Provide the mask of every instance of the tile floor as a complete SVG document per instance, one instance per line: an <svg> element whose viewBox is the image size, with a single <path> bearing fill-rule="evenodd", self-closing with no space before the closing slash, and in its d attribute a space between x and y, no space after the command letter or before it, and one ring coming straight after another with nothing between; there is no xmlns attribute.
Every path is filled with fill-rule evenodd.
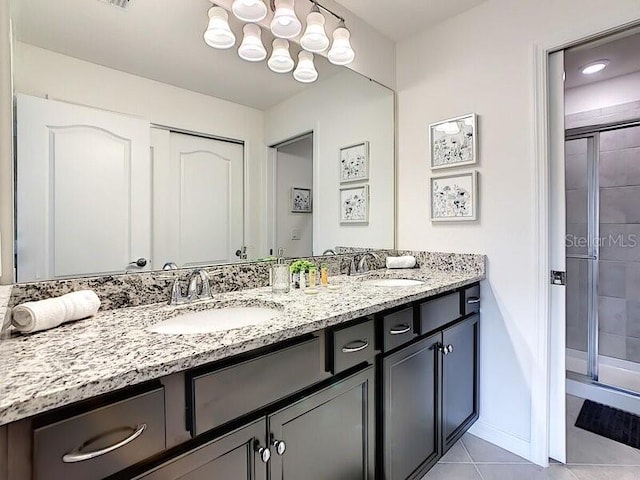
<svg viewBox="0 0 640 480"><path fill-rule="evenodd" d="M543 469L521 458L470 434L466 434L421 480L636 480L640 479L640 450L624 445L575 427L575 421L582 405L583 400L572 396L567 396L567 465L553 464L548 469Z"/></svg>

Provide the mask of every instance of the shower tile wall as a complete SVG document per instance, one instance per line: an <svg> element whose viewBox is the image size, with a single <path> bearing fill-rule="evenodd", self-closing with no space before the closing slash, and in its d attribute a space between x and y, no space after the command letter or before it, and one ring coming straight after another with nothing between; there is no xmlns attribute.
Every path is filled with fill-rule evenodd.
<svg viewBox="0 0 640 480"><path fill-rule="evenodd" d="M600 164L599 171L600 193L600 235L601 241L598 284L599 354L640 363L640 126L600 133Z"/></svg>
<svg viewBox="0 0 640 480"><path fill-rule="evenodd" d="M588 198L587 183L588 173L587 140L583 139L566 141L566 175L567 249L567 255L587 255L587 248L578 244L579 239L587 239L587 210ZM567 258L566 266L567 272L567 291L566 332L568 348L586 352L587 348L588 328L588 262L583 259Z"/></svg>

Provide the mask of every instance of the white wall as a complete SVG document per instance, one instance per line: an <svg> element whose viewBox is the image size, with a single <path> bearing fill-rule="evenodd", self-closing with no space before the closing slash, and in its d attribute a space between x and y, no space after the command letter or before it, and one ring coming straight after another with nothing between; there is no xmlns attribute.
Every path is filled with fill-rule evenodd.
<svg viewBox="0 0 640 480"><path fill-rule="evenodd" d="M538 365L536 338L539 321L534 315L535 267L537 260L534 255L534 148L533 45L555 37L560 32L573 32L576 24L592 25L605 12L610 17L625 12L640 12L638 0L491 0L397 45L397 70L399 141L398 243L400 248L488 254L488 280L483 284L482 303L483 322L481 332L481 418L472 431L506 448L529 458L531 435L531 380ZM478 222L434 225L429 220L428 123L468 113L479 113L479 179L480 209Z"/></svg>
<svg viewBox="0 0 640 480"><path fill-rule="evenodd" d="M304 257L311 256L313 248L312 227L313 213L291 213L291 188L295 187L313 189L313 140L311 135L297 141L277 149L276 186L276 245L275 254L279 248L285 248L285 257ZM292 232L295 228L299 233L299 240L292 240ZM314 207L312 195L312 208Z"/></svg>
<svg viewBox="0 0 640 480"><path fill-rule="evenodd" d="M273 145L308 132L314 131L314 255L338 245L392 248L394 243L394 164L394 100L392 92L352 72L344 71L265 111L265 144ZM370 142L370 218L369 225L339 225L339 149L366 140Z"/></svg>
<svg viewBox="0 0 640 480"><path fill-rule="evenodd" d="M565 90L565 114L567 115L614 106L632 102L640 101L640 72L633 73L586 85Z"/></svg>
<svg viewBox="0 0 640 480"><path fill-rule="evenodd" d="M156 124L245 141L246 169L245 173L247 202L245 242L249 247L249 256L253 258L265 255L260 225L262 212L258 205L263 196L262 191L266 151L263 141L263 115L262 111L101 66L16 41L14 63L14 80L16 92L75 103L142 117Z"/></svg>

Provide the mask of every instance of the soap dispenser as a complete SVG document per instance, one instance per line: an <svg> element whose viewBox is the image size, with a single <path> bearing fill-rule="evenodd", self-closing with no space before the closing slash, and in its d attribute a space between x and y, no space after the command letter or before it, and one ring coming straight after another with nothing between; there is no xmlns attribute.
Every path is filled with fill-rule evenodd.
<svg viewBox="0 0 640 480"><path fill-rule="evenodd" d="M271 284L273 293L288 293L290 290L290 274L289 265L285 264L284 253L284 248L279 248L276 263L272 264L271 273Z"/></svg>

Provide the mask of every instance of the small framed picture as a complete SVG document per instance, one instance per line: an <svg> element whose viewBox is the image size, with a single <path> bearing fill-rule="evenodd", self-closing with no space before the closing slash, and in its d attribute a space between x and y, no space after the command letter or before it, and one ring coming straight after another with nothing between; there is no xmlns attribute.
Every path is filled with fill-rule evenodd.
<svg viewBox="0 0 640 480"><path fill-rule="evenodd" d="M340 149L340 183L347 183L351 182L364 181L369 179L369 141L364 142L346 147Z"/></svg>
<svg viewBox="0 0 640 480"><path fill-rule="evenodd" d="M458 221L473 221L477 220L477 208L478 204L477 187L477 172L473 172L435 177L431 177L431 222Z"/></svg>
<svg viewBox="0 0 640 480"><path fill-rule="evenodd" d="M291 187L291 212L296 213L312 213L312 198L311 189L295 187Z"/></svg>
<svg viewBox="0 0 640 480"><path fill-rule="evenodd" d="M340 188L340 224L366 224L369 220L369 185L361 185L357 186L347 187Z"/></svg>
<svg viewBox="0 0 640 480"><path fill-rule="evenodd" d="M478 142L477 139L477 115L473 113L429 125L429 133L431 157L431 169L438 169L477 164L477 159Z"/></svg>

